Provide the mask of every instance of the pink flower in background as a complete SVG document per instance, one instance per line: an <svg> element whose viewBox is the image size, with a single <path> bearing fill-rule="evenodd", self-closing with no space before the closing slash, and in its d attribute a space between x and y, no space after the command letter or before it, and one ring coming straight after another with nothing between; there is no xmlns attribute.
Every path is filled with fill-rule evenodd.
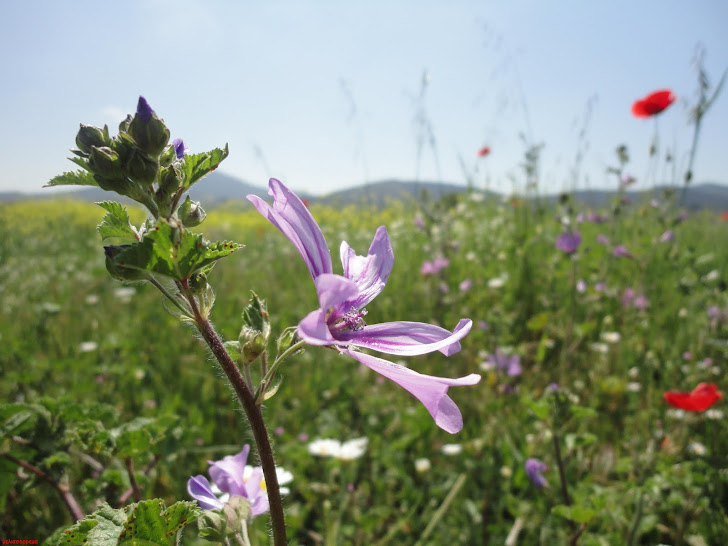
<svg viewBox="0 0 728 546"><path fill-rule="evenodd" d="M667 230L662 234L660 238L660 242L672 242L675 240L675 236L673 230Z"/></svg>
<svg viewBox="0 0 728 546"><path fill-rule="evenodd" d="M603 234L599 234L596 239L598 243L599 243L603 245L608 246L610 243L609 239L604 235Z"/></svg>
<svg viewBox="0 0 728 546"><path fill-rule="evenodd" d="M443 268L447 267L450 263L448 259L441 257L436 257L432 262L428 261L424 262L419 272L424 275L434 275L440 272Z"/></svg>
<svg viewBox="0 0 728 546"><path fill-rule="evenodd" d="M632 259L635 257L626 249L627 248L623 245L618 245L613 249L612 254L617 257L622 257Z"/></svg>
<svg viewBox="0 0 728 546"><path fill-rule="evenodd" d="M461 292L465 292L469 290L472 286L472 280L468 278L469 279L464 279L459 285L459 289Z"/></svg>

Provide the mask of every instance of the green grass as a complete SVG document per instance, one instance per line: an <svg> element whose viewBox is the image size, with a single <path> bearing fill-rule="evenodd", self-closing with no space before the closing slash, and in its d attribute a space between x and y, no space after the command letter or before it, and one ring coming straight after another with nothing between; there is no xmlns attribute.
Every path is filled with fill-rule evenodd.
<svg viewBox="0 0 728 546"><path fill-rule="evenodd" d="M565 211L530 209L522 204L482 202L475 196L428 205L431 217L423 231L412 223L418 211L396 206L383 210L312 208L329 242L337 272L339 242L345 240L362 255L378 225L388 225L396 262L385 291L369 305L367 321L408 320L434 322L451 329L465 316L476 323L459 353L447 359L439 353L406 359L409 366L423 373L452 377L480 371L481 384L449 390L465 417L464 431L453 437L436 427L426 410L408 393L345 358L314 346L283 366L281 388L265 409L279 464L295 474L285 503L290 538L298 544L503 544L516 521L522 522L520 544L564 544L575 530L552 508L563 503L552 437L558 433L570 495L574 505L595 511L581 535L579 544L680 544L701 536L706 544L728 543L727 421L694 413L678 419L661 398L664 390L692 390L699 381L725 385L728 327L711 322L706 311L713 304L727 310L728 224L709 214L695 214L673 226L675 212L636 203L613 224L579 224L583 242L573 260L553 248L561 228L556 218ZM117 501L130 484L123 464L102 446L87 445L79 421L107 431L140 417L159 419L161 432L152 432L149 451L132 454L144 498L189 499L185 489L188 476L207 473L207 460L236 452L252 438L212 357L191 329L166 312L161 296L150 286L135 285L132 296L118 297L122 285L108 276L95 226L104 214L100 208L71 202L37 202L0 206L0 326L1 396L7 403L46 404L58 429L35 430L32 447L4 437L0 450L70 478L70 487L88 513L99 500ZM241 312L252 290L267 300L275 336L316 307L315 291L307 270L291 244L254 211L213 210L200 228L211 240L230 239L247 246L216 266L209 279L218 297L212 318L224 339L238 339ZM44 538L72 521L55 490L0 458L0 527L3 538ZM348 463L308 455L307 438L370 439L366 456ZM551 418L537 419L538 403L554 404L545 387L556 381L581 410L554 428ZM521 356L523 374L514 380L480 367L497 347L509 347ZM523 463L531 456L547 462L549 488L538 490L527 479ZM451 263L435 278L420 275L421 264L439 253ZM636 259L617 258L595 239L600 232L628 248ZM647 310L623 307L620 296L629 287L649 298ZM620 340L603 353L593 349L606 332L619 332ZM266 544L266 517L258 517L253 528L253 542ZM448 456L440 448L449 442L462 445L462 453ZM674 243L660 243L659 236L670 226L677 234ZM414 462L422 457L432 461L429 471L417 472ZM696 456L689 446L693 441L704 445L708 453ZM94 470L80 454L96 458L104 470ZM577 278L587 282L585 294L572 289ZM80 351L86 341L97 342L98 350ZM156 454L159 459L144 477L141 472ZM469 291L458 290L464 279L473 281ZM607 293L594 289L599 281L607 284ZM439 520L421 536L437 513Z"/></svg>

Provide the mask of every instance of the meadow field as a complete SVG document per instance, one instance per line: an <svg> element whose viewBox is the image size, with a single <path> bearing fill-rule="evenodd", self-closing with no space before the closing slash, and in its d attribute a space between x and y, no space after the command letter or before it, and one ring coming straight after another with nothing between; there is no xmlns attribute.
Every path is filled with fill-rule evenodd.
<svg viewBox="0 0 728 546"><path fill-rule="evenodd" d="M474 322L460 352L447 358L438 353L403 359L420 373L452 377L481 373L482 382L448 391L463 413L464 429L454 436L438 428L422 405L402 389L355 362L321 347L310 347L279 369L280 389L264 406L278 464L293 475L284 499L290 544L584 544L666 544L715 545L728 543L728 428L721 399L713 406L681 410L665 402L665 391L691 391L702 382L724 387L728 351L727 222L714 213L683 213L670 197L600 210L588 210L566 198L554 207L518 198L490 200L474 189L466 195L375 210L310 207L332 249L335 272L339 242L345 240L360 254L365 253L378 226L387 225L396 261L385 291L368 306L367 323L401 320L430 322L451 329L465 316ZM109 277L96 228L105 211L92 204L54 200L0 205L1 374L0 538L43 540L73 523L63 495L68 490L87 514L106 501L114 508L140 499L191 500L185 488L191 475L207 474L208 462L236 453L252 439L247 424L210 353L193 330L165 309L161 296L149 285L124 284ZM218 297L211 318L224 339L238 339L241 312L254 292L267 301L274 337L317 307L315 288L295 248L254 210L231 205L207 212L206 236L243 243L245 247L216 266L208 278ZM319 439L361 440L354 455L328 456L311 443ZM267 514L252 520L251 543L267 544ZM555 244L565 230L579 231L582 241L572 253ZM193 522L185 532L182 544L202 544ZM141 210L130 210L135 221L144 219Z"/></svg>

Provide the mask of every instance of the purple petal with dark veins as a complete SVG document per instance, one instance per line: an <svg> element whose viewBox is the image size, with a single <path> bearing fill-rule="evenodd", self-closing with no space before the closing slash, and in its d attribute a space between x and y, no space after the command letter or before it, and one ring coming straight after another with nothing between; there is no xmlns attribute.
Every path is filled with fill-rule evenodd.
<svg viewBox="0 0 728 546"><path fill-rule="evenodd" d="M342 352L350 356L381 375L393 381L412 394L423 404L439 427L452 434L459 432L463 427L462 414L457 406L447 394L449 386L460 386L477 384L481 378L478 374L471 374L464 377L452 379L420 374L408 368L367 354L347 350Z"/></svg>
<svg viewBox="0 0 728 546"><path fill-rule="evenodd" d="M359 330L334 332L334 336L337 340L347 342L356 346L364 347L386 353L407 356L426 354L437 350L449 357L461 349L459 341L470 331L472 324L471 319L461 319L452 333L441 327L425 323L401 321L369 325Z"/></svg>
<svg viewBox="0 0 728 546"><path fill-rule="evenodd" d="M209 481L203 475L198 475L188 479L187 490L192 498L196 499L201 507L206 510L223 508L224 504L216 496L212 491Z"/></svg>
<svg viewBox="0 0 728 546"><path fill-rule="evenodd" d="M231 456L227 456L218 461L207 461L210 465L209 474L213 481L221 491L230 493L232 495L246 496L245 490L244 469L250 449L249 445L246 444L240 453Z"/></svg>
<svg viewBox="0 0 728 546"><path fill-rule="evenodd" d="M359 297L346 303L357 309L361 309L373 300L383 289L394 264L394 257L393 252L386 228L382 225L377 230L366 257L356 255L355 251L345 242L341 243L340 252L344 276L354 281L359 288Z"/></svg>
<svg viewBox="0 0 728 546"><path fill-rule="evenodd" d="M313 279L317 278L320 274L333 273L330 253L326 241L320 228L300 198L278 180L271 178L269 182L269 193L274 199L272 207L265 201L254 195L248 195L247 199L252 202L258 211L275 226L292 242L303 258Z"/></svg>

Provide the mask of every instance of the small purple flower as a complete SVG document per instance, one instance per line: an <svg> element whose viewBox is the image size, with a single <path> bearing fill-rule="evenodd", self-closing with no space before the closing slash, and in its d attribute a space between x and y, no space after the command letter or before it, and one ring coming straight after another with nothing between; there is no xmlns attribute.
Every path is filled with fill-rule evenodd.
<svg viewBox="0 0 728 546"><path fill-rule="evenodd" d="M634 257L626 248L624 245L618 245L613 249L612 254L617 257L621 257L633 259Z"/></svg>
<svg viewBox="0 0 728 546"><path fill-rule="evenodd" d="M576 217L576 223L579 224L583 223L585 219L585 216L584 212L580 212Z"/></svg>
<svg viewBox="0 0 728 546"><path fill-rule="evenodd" d="M448 259L441 257L436 257L432 262L428 261L424 262L419 272L424 275L434 275L440 272L443 268L447 267L450 263Z"/></svg>
<svg viewBox="0 0 728 546"><path fill-rule="evenodd" d="M597 282L594 286L595 291L604 293L608 290L607 289L606 283L602 282Z"/></svg>
<svg viewBox="0 0 728 546"><path fill-rule="evenodd" d="M581 294L585 293L587 288L587 284L583 279L579 279L576 284L576 291Z"/></svg>
<svg viewBox="0 0 728 546"><path fill-rule="evenodd" d="M520 376L522 372L522 368L520 364L520 356L516 354L508 355L502 352L497 348L494 353L490 355L488 361L495 366L498 370L505 371L507 376L512 377Z"/></svg>
<svg viewBox="0 0 728 546"><path fill-rule="evenodd" d="M420 216L418 215L413 219L413 223L416 227L420 229L424 229L425 225L424 219Z"/></svg>
<svg viewBox="0 0 728 546"><path fill-rule="evenodd" d="M459 285L459 290L462 292L467 292L471 288L473 283L471 279L467 278L462 281Z"/></svg>
<svg viewBox="0 0 728 546"><path fill-rule="evenodd" d="M644 294L642 294L634 298L632 302L632 306L637 309L642 311L646 310L649 306L649 302L647 298Z"/></svg>
<svg viewBox="0 0 728 546"><path fill-rule="evenodd" d="M302 201L280 181L271 178L268 191L273 197L273 206L255 195L246 196L260 212L292 242L306 263L318 294L319 308L310 313L300 321L297 331L302 340L311 345L330 346L398 384L417 398L426 408L438 426L450 433L461 431L463 425L462 416L457 406L447 394L449 386L475 385L481 378L478 374L452 379L420 374L400 365L357 351L359 347L402 356L412 356L438 351L448 356L461 350L459 341L471 330L472 320L462 318L452 332L438 326L416 322L393 322L369 325L364 320L367 305L383 290L393 266L394 256L386 228L382 225L376 232L367 256L359 256L346 242L342 242L340 252L343 268L343 276L333 274L330 251L320 228Z"/></svg>
<svg viewBox="0 0 728 546"><path fill-rule="evenodd" d="M548 482L541 473L545 471L549 468L544 463L534 458L530 458L526 460L524 467L528 477L537 488L543 488L548 486Z"/></svg>
<svg viewBox="0 0 728 546"><path fill-rule="evenodd" d="M674 230L667 230L662 234L660 238L660 242L673 242L675 239L675 235L673 231Z"/></svg>
<svg viewBox="0 0 728 546"><path fill-rule="evenodd" d="M213 485L201 474L188 479L187 492L196 500L202 508L206 510L223 508L228 497L237 496L246 498L251 504L251 511L254 516L264 513L269 509L268 499L264 484L262 469L258 467L254 468L246 473L246 463L250 448L247 444L240 453L233 456L227 456L218 461L207 461L210 465L209 472L215 487L222 493L219 497L213 490Z"/></svg>
<svg viewBox="0 0 728 546"><path fill-rule="evenodd" d="M553 382L546 386L547 390L548 390L552 392L557 392L559 389L559 385L555 382Z"/></svg>
<svg viewBox="0 0 728 546"><path fill-rule="evenodd" d="M136 113L137 115L145 124L148 123L154 113L155 113L146 100L143 96L140 96L138 101Z"/></svg>
<svg viewBox="0 0 728 546"><path fill-rule="evenodd" d="M174 147L177 159L183 159L188 151L188 149L184 143L182 139L175 139L172 143Z"/></svg>
<svg viewBox="0 0 728 546"><path fill-rule="evenodd" d="M587 221L594 223L600 224L606 222L607 218L597 213L590 212L587 216Z"/></svg>
<svg viewBox="0 0 728 546"><path fill-rule="evenodd" d="M635 297L635 293L634 289L628 287L624 291L621 300L623 307L627 307L631 306Z"/></svg>
<svg viewBox="0 0 728 546"><path fill-rule="evenodd" d="M656 199L652 199L650 202L650 203L653 208L657 208L660 206L660 202Z"/></svg>
<svg viewBox="0 0 728 546"><path fill-rule="evenodd" d="M581 242L581 237L578 231L569 232L568 231L561 234L557 239L555 244L556 248L568 254L572 254L576 252Z"/></svg>
<svg viewBox="0 0 728 546"><path fill-rule="evenodd" d="M603 245L608 246L610 243L609 239L604 235L603 234L599 234L596 239L598 243L602 244Z"/></svg>
<svg viewBox="0 0 728 546"><path fill-rule="evenodd" d="M623 187L627 187L635 183L636 182L636 178L630 174L625 174L621 177L620 181L620 185Z"/></svg>

